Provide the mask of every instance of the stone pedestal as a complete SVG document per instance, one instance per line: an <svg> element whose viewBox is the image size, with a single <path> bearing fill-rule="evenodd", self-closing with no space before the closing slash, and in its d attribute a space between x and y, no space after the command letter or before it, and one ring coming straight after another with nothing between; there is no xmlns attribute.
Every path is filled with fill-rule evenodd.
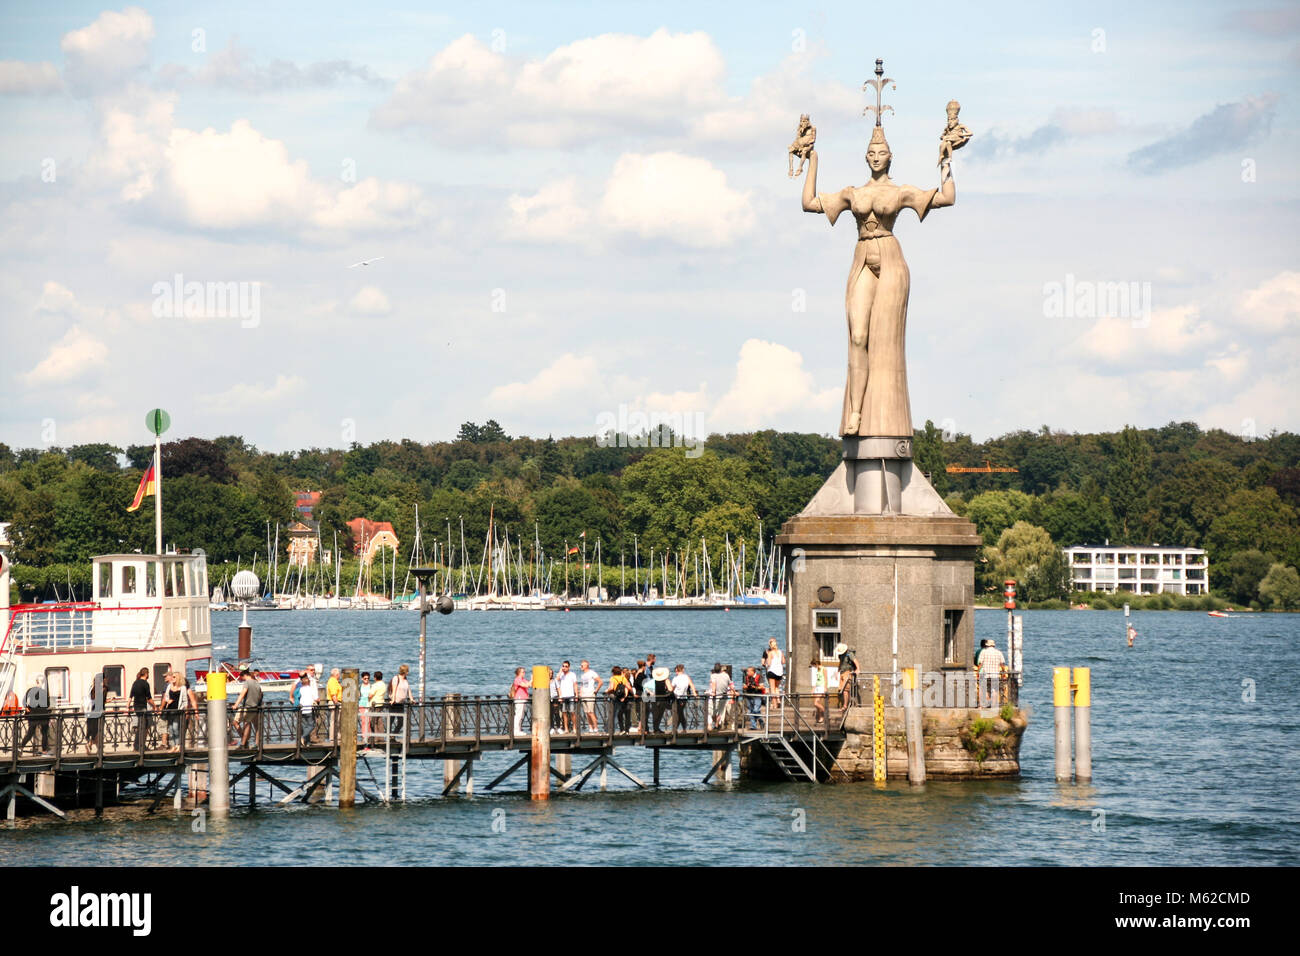
<svg viewBox="0 0 1300 956"><path fill-rule="evenodd" d="M813 666L835 667L834 645L842 641L854 651L862 673L892 674L896 668L919 667L924 671L971 667L974 650L974 563L982 543L974 525L948 510L918 472L909 484L917 478L943 511L919 515L816 514L819 499L827 496L825 487L802 514L785 523L777 540L787 554L787 609L790 644L790 689L797 693L811 693ZM839 470L826 485L844 480Z"/></svg>

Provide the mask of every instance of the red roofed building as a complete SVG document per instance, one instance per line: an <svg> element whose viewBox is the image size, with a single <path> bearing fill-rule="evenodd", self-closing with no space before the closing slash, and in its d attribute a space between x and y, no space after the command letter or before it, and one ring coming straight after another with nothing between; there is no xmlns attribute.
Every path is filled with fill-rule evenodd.
<svg viewBox="0 0 1300 956"><path fill-rule="evenodd" d="M397 551L399 543L394 530L390 522L373 522L363 518L356 518L347 522L354 543L353 548L355 553L362 556L367 564L371 563L378 548L387 547Z"/></svg>
<svg viewBox="0 0 1300 956"><path fill-rule="evenodd" d="M311 520L314 516L314 508L319 505L321 498L321 491L302 491L293 493L295 500L295 507L304 520Z"/></svg>

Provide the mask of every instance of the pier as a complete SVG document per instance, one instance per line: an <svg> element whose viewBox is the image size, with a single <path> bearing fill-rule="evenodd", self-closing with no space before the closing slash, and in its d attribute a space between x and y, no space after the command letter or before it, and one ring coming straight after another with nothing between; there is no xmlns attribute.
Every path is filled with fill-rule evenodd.
<svg viewBox="0 0 1300 956"><path fill-rule="evenodd" d="M207 766L223 751L229 761L231 797L246 793L246 803L256 805L259 779L280 791L279 803L322 800L337 786L346 743L341 705L317 705L309 715L288 703L270 703L231 717L225 747L211 747L206 709L180 711L168 746L164 746L165 716L151 712L141 716L127 710L109 710L97 718L79 710L56 710L44 717L10 716L0 718L0 810L12 821L21 796L62 817L57 802L104 807L106 788L146 778L155 809L169 796L179 808L183 779L191 796L205 793ZM739 750L758 749L778 775L791 780L818 783L848 776L836 767L834 754L844 742L847 711L834 696L805 694L762 698L752 715L743 697L640 700L627 705L625 731L614 700L575 700L571 710L573 731L564 731L557 704L547 716L558 724L548 736L552 774L562 790L579 790L598 772L602 787L611 768L642 788L657 784L660 751L712 751L714 758L705 779L731 779L732 757ZM449 695L368 714L372 732L363 736L359 720L350 728L356 744L356 795L367 801L384 802L406 799L406 765L411 759L444 761L444 796L461 787L472 796L475 764L490 752L515 753L516 761L484 786L492 791L519 770L526 788L531 761L532 713L528 706L517 725L511 699L503 697ZM616 748L637 747L654 750L654 775L648 783L625 770L615 759ZM309 768L305 779L290 779L284 768ZM573 773L572 757L591 757L591 763ZM597 730L589 729L588 713L595 715Z"/></svg>

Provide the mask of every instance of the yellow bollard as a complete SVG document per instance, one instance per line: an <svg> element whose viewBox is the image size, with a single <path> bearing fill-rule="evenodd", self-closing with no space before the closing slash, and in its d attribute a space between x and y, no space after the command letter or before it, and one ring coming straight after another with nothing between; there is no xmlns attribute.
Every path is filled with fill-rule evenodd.
<svg viewBox="0 0 1300 956"><path fill-rule="evenodd" d="M209 787L208 805L209 812L215 817L229 814L230 800L229 767L228 762L227 697L226 674L219 672L209 672L206 679L207 691Z"/></svg>
<svg viewBox="0 0 1300 956"><path fill-rule="evenodd" d="M535 800L548 800L550 792L550 765L551 761L549 675L548 666L541 665L533 667L532 680L530 762L529 768L530 786L530 799Z"/></svg>
<svg viewBox="0 0 1300 956"><path fill-rule="evenodd" d="M1086 783L1092 780L1090 725L1090 668L1080 667L1073 670L1075 690L1074 700L1075 740L1075 779L1079 782Z"/></svg>
<svg viewBox="0 0 1300 956"><path fill-rule="evenodd" d="M921 709L921 693L919 687L920 668L907 668L903 670L905 694L904 701L905 723L908 757L908 775L910 784L919 786L925 782L925 767L923 729Z"/></svg>
<svg viewBox="0 0 1300 956"><path fill-rule="evenodd" d="M1071 732L1070 719L1071 699L1070 668L1058 667L1053 669L1053 689L1055 724L1055 779L1059 782L1069 781L1072 777L1071 766Z"/></svg>

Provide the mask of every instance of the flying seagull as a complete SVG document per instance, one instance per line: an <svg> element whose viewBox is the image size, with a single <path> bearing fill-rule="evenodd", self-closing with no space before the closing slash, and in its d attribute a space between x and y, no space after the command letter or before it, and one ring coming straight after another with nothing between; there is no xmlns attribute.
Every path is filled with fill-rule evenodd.
<svg viewBox="0 0 1300 956"><path fill-rule="evenodd" d="M379 256L371 259L359 261L359 262L351 264L348 268L354 268L358 266L367 266L372 263L384 258L384 256Z"/></svg>

